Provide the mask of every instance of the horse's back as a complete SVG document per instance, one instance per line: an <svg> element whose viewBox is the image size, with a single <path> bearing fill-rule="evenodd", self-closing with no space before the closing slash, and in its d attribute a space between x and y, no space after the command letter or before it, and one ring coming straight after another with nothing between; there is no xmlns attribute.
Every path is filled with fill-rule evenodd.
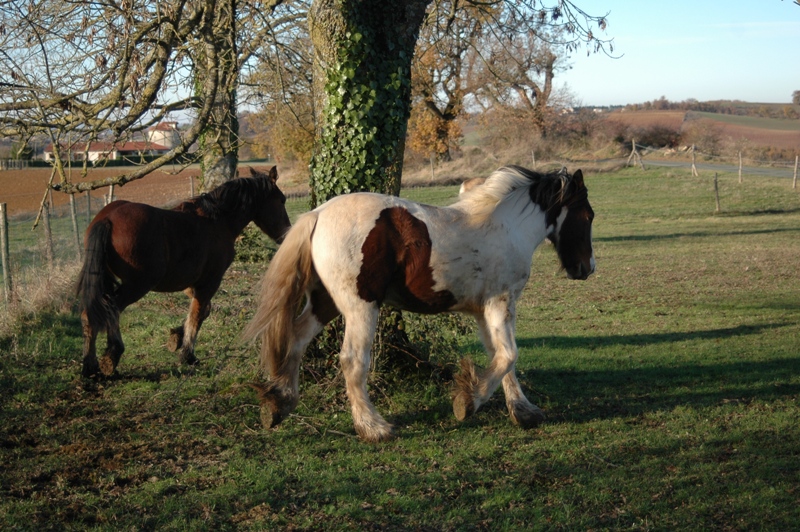
<svg viewBox="0 0 800 532"><path fill-rule="evenodd" d="M116 276L125 281L146 283L151 290L169 292L182 290L203 281L204 277L216 277L225 271L233 255L233 238L221 238L212 222L191 212L162 209L145 204L125 201L117 201L111 203L98 213L92 224L105 220L111 224L112 229L110 245L109 266Z"/></svg>
<svg viewBox="0 0 800 532"><path fill-rule="evenodd" d="M387 302L404 309L425 313L441 312L453 308L458 299L450 289L441 290L435 271L442 257L451 254L453 240L460 240L441 231L446 222L457 223L459 213L442 208L420 204L392 196L368 193L360 193L337 197L318 209L318 218L312 242L312 253L315 267L320 278L339 306L345 301Z"/></svg>

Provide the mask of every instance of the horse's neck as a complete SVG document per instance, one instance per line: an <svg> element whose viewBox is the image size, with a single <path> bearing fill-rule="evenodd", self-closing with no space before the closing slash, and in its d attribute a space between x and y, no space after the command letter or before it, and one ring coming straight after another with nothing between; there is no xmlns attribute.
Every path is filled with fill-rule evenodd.
<svg viewBox="0 0 800 532"><path fill-rule="evenodd" d="M532 255L534 250L542 243L547 236L546 218L545 213L539 205L532 202L526 190L521 190L514 193L499 203L487 221L491 226L497 228L501 233L505 233L513 245L518 248L521 253Z"/></svg>
<svg viewBox="0 0 800 532"><path fill-rule="evenodd" d="M188 200L180 204L172 210L193 215L210 220L219 225L225 226L232 235L238 236L250 222L254 219L254 215L250 212L244 212L239 209L232 209L228 215L212 219L208 215L195 200Z"/></svg>

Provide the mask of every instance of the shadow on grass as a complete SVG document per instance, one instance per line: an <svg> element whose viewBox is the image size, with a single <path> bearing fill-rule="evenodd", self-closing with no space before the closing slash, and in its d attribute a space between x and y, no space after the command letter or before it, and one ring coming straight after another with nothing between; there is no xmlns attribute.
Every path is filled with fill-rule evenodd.
<svg viewBox="0 0 800 532"><path fill-rule="evenodd" d="M763 235L783 233L795 233L800 232L800 228L776 228L774 229L760 229L737 231L701 231L681 233L659 234L629 235L607 236L609 237L595 236L592 239L594 243L605 242L646 242L675 239L688 238L701 238L750 235ZM726 216L743 216L746 214L739 214L735 215L730 213Z"/></svg>
<svg viewBox="0 0 800 532"><path fill-rule="evenodd" d="M592 349L599 347L614 346L639 346L699 340L716 340L742 336L759 334L765 331L785 327L791 323L776 323L772 324L750 325L740 325L735 327L696 331L681 331L662 333L597 336L586 336L522 338L517 339L518 348L526 348L535 349L544 345L553 349L573 349L577 348ZM481 349L476 343L475 348Z"/></svg>
<svg viewBox="0 0 800 532"><path fill-rule="evenodd" d="M788 398L800 394L800 355L774 359L704 364L700 361L693 363L669 362L658 364L620 360L620 365L639 363L642 367L598 369L539 369L520 374L521 383L531 399L549 403L548 419L575 422L640 415L645 413L672 409L680 405L707 407L725 403ZM698 331L651 334L569 337L543 337L518 340L521 348L535 349L544 345L549 349L594 349L612 346L642 347L691 341L716 341L728 338L766 333L787 324L778 323Z"/></svg>

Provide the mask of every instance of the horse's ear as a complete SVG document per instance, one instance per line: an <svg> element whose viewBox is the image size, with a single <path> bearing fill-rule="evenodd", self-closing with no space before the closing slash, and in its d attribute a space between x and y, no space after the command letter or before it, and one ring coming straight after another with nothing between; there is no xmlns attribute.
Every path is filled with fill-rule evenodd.
<svg viewBox="0 0 800 532"><path fill-rule="evenodd" d="M278 176L277 168L278 167L274 166L269 170L268 176L273 183L277 182Z"/></svg>
<svg viewBox="0 0 800 532"><path fill-rule="evenodd" d="M259 175L259 174L251 165L249 168L251 176L254 177L258 177Z"/></svg>
<svg viewBox="0 0 800 532"><path fill-rule="evenodd" d="M583 188L585 187L583 175L581 170L579 169L574 172L572 178L575 185L578 189Z"/></svg>

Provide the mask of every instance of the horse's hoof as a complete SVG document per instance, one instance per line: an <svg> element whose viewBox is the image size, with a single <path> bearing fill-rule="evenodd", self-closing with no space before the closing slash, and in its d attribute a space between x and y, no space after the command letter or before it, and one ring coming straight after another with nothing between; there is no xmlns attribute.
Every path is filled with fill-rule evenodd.
<svg viewBox="0 0 800 532"><path fill-rule="evenodd" d="M356 431L360 438L365 441L371 443L378 443L388 441L394 438L395 434L392 425L387 423L380 426L373 427L355 426Z"/></svg>
<svg viewBox="0 0 800 532"><path fill-rule="evenodd" d="M199 361L196 356L192 353L181 353L179 356L179 362L184 365L193 366L198 365Z"/></svg>
<svg viewBox="0 0 800 532"><path fill-rule="evenodd" d="M281 423L283 419L283 417L279 411L274 411L270 406L265 404L261 406L261 410L260 415L262 424L266 430L274 427Z"/></svg>
<svg viewBox="0 0 800 532"><path fill-rule="evenodd" d="M453 404L453 410L456 420L463 421L468 417L475 413L475 408L472 396L464 392L460 392L454 397Z"/></svg>
<svg viewBox="0 0 800 532"><path fill-rule="evenodd" d="M100 360L99 364L99 368L102 375L107 377L112 375L114 373L116 365L110 356L103 356Z"/></svg>
<svg viewBox="0 0 800 532"><path fill-rule="evenodd" d="M541 423L545 421L545 416L542 410L536 406L531 404L517 403L508 405L512 421L523 429L529 429L538 427Z"/></svg>
<svg viewBox="0 0 800 532"><path fill-rule="evenodd" d="M167 347L169 351L173 352L177 352L181 348L183 340L184 330L183 326L179 326L170 330L170 336L167 343Z"/></svg>
<svg viewBox="0 0 800 532"><path fill-rule="evenodd" d="M96 377L100 371L99 365L96 359L91 362L84 362L82 369L82 377L89 379Z"/></svg>

